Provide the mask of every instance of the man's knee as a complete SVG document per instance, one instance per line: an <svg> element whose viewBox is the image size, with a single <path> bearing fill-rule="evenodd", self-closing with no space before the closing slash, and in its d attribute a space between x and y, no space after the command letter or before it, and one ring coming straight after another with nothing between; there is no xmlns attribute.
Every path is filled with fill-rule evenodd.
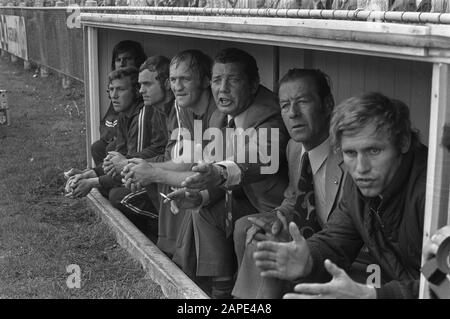
<svg viewBox="0 0 450 319"><path fill-rule="evenodd" d="M240 265L245 249L246 244L247 230L251 227L251 223L248 219L249 215L241 218L236 221L233 236L234 243L236 256L238 260L238 265Z"/></svg>
<svg viewBox="0 0 450 319"><path fill-rule="evenodd" d="M91 146L91 154L94 161L95 165L97 165L101 164L103 160L106 156L106 146L107 146L105 142L101 140L96 140Z"/></svg>
<svg viewBox="0 0 450 319"><path fill-rule="evenodd" d="M122 199L127 195L131 192L130 191L124 187L117 187L117 188L110 189L108 198L111 204L114 208L121 209L123 208L123 205L121 203Z"/></svg>
<svg viewBox="0 0 450 319"><path fill-rule="evenodd" d="M105 148L105 152L107 153L113 151L117 150L116 149L116 140L114 140L108 143L107 144Z"/></svg>
<svg viewBox="0 0 450 319"><path fill-rule="evenodd" d="M234 236L234 240L235 242L239 242L243 241L245 242L247 231L251 226L252 225L248 218L250 216L246 216L241 218L236 221L233 236Z"/></svg>

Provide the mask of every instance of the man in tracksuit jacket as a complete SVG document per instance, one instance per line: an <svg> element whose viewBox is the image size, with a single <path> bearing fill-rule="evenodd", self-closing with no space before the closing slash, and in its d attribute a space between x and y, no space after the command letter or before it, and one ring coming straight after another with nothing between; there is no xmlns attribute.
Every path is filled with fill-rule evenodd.
<svg viewBox="0 0 450 319"><path fill-rule="evenodd" d="M80 174L76 181L73 194L75 198L87 195L93 187L99 188L100 192L109 199L113 206L119 209L132 219L145 225L147 222L121 204L121 199L131 192L122 185L120 172L127 163L127 158L150 158L164 153L167 137L165 133L165 128L156 127L155 123L166 122L158 118L160 112L155 112L151 106L145 106L139 92L138 78L139 72L135 67L126 67L114 71L109 74L109 93L115 111L119 113L117 137L115 152L107 156L102 165L98 165L93 169ZM156 214L157 210L149 197L146 209L142 209L144 215Z"/></svg>

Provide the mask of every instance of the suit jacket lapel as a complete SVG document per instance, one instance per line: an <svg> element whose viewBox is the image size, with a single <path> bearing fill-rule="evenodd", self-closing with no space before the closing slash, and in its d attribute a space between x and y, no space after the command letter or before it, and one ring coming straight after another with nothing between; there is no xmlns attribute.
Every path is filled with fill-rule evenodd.
<svg viewBox="0 0 450 319"><path fill-rule="evenodd" d="M298 191L298 185L300 176L301 168L300 166L301 160L302 144L295 141L291 139L290 144L288 156L289 169L290 175L289 173L289 178L293 178L293 183L291 184L295 187L295 191L298 196L299 189Z"/></svg>
<svg viewBox="0 0 450 319"><path fill-rule="evenodd" d="M221 129L225 127L227 122L227 115L221 112L217 109L216 109L211 116L209 123L209 127L212 127Z"/></svg>
<svg viewBox="0 0 450 319"><path fill-rule="evenodd" d="M325 186L326 206L326 210L328 217L334 207L337 200L338 194L339 189L342 182L342 178L344 173L340 165L342 164L343 160L341 154L336 154L331 151L330 156L327 163L325 179Z"/></svg>

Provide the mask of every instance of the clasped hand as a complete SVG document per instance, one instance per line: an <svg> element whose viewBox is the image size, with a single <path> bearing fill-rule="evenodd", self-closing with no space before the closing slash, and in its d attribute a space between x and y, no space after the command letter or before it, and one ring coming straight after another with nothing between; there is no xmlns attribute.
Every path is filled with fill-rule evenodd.
<svg viewBox="0 0 450 319"><path fill-rule="evenodd" d="M121 173L123 177L122 181L125 187L129 189L133 192L137 192L142 190L148 185L154 181L155 175L155 167L149 162L143 159L138 158L128 159L128 164L124 166L124 167Z"/></svg>
<svg viewBox="0 0 450 319"><path fill-rule="evenodd" d="M102 166L105 173L105 174L113 177L119 174L127 164L128 162L127 158L119 152L111 151L112 152L108 152L108 154L105 158Z"/></svg>
<svg viewBox="0 0 450 319"><path fill-rule="evenodd" d="M181 186L189 190L198 191L206 189L209 187L214 187L219 185L222 179L219 170L216 165L212 163L208 163L204 161L200 161L198 164L192 167L192 171L196 173L188 177L182 182Z"/></svg>
<svg viewBox="0 0 450 319"><path fill-rule="evenodd" d="M275 211L266 214L260 217L248 217L248 219L253 225L247 230L246 245L250 244L250 242L254 240L259 241L269 240L281 242L286 242L292 240L288 230L288 225L287 220L283 213L279 211Z"/></svg>

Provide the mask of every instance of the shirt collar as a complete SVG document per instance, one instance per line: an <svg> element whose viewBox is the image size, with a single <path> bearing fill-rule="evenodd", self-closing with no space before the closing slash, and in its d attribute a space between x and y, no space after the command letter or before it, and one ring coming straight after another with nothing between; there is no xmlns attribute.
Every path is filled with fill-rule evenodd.
<svg viewBox="0 0 450 319"><path fill-rule="evenodd" d="M155 107L155 110L160 111L158 112L165 114L163 115L169 116L172 110L175 106L174 107L174 102L172 99L163 104L158 107Z"/></svg>
<svg viewBox="0 0 450 319"><path fill-rule="evenodd" d="M227 116L227 122L230 123L228 122L232 119L234 119L235 127L238 127L243 128L244 121L248 112L249 108L248 108L236 116L234 117L233 117L230 115Z"/></svg>
<svg viewBox="0 0 450 319"><path fill-rule="evenodd" d="M313 175L317 173L317 172L322 166L328 157L330 149L330 140L329 136L326 140L316 147L307 152L309 153L308 154L312 170ZM303 146L301 155L303 156L303 155L306 151Z"/></svg>

